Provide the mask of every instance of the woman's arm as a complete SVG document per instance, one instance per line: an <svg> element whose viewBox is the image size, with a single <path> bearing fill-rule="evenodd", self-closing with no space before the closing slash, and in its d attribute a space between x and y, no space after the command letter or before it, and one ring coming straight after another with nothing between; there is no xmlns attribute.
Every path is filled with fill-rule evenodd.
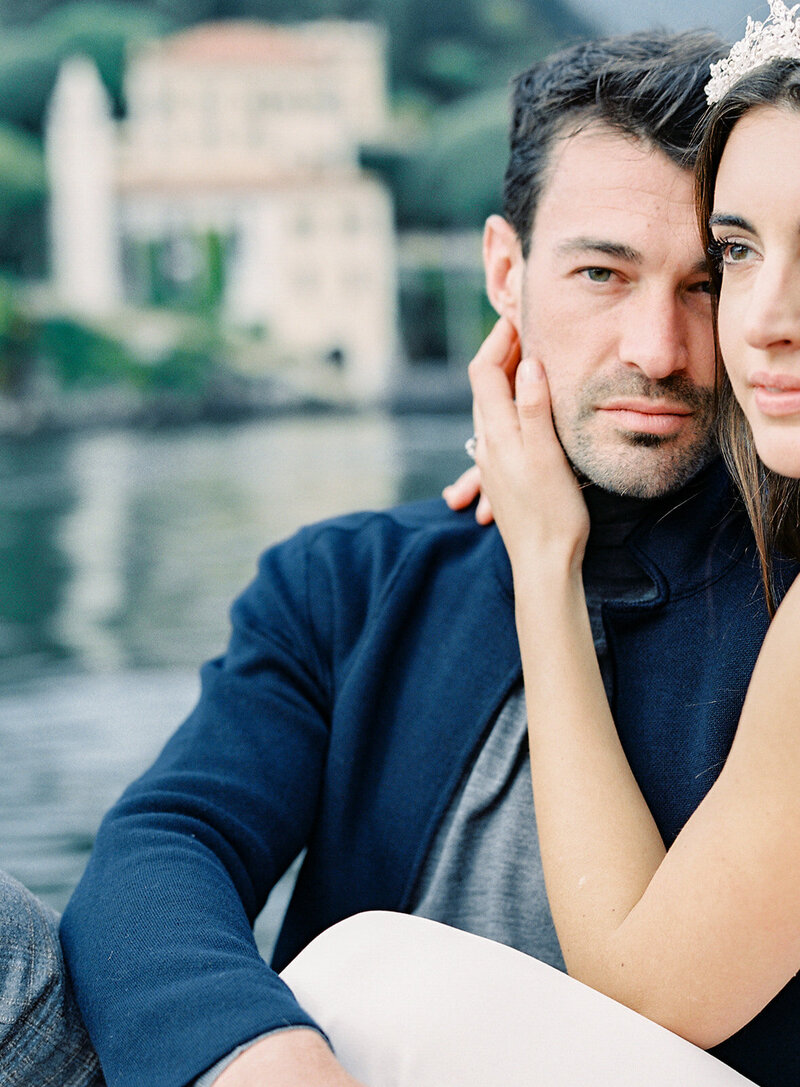
<svg viewBox="0 0 800 1087"><path fill-rule="evenodd" d="M465 471L451 484L445 486L442 492L442 496L449 507L455 511L467 508L477 499L475 518L478 523L486 525L491 524L493 520L493 516L488 498L481 490L480 471L477 466L473 465Z"/></svg>
<svg viewBox="0 0 800 1087"><path fill-rule="evenodd" d="M576 483L553 432L546 381L534 362L520 365L514 404L498 344L479 355L470 370L476 402L477 462L512 563L528 712L534 794L543 866L553 916L569 973L704 1047L713 1046L747 1023L800 969L800 679L795 659L800 630L800 584L788 594L768 634L752 680L733 748L718 780L667 853L622 750L601 682L579 572L588 523Z"/></svg>

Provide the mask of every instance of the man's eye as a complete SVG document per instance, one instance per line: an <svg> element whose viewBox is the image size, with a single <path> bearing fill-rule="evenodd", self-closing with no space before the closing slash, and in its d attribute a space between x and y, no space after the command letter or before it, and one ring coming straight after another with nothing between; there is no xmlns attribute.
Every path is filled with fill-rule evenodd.
<svg viewBox="0 0 800 1087"><path fill-rule="evenodd" d="M610 269L599 267L591 267L583 270L583 274L592 282L597 283L608 283L613 273Z"/></svg>

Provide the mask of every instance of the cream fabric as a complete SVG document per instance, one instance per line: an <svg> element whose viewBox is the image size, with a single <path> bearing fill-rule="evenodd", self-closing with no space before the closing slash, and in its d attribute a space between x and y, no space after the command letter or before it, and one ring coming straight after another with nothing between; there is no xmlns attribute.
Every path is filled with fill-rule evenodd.
<svg viewBox="0 0 800 1087"><path fill-rule="evenodd" d="M640 1087L754 1087L751 1082L700 1049L553 968L508 947L419 917L373 911L345 920L315 939L282 974L300 1001L328 1035L343 1066L368 1087Z"/></svg>

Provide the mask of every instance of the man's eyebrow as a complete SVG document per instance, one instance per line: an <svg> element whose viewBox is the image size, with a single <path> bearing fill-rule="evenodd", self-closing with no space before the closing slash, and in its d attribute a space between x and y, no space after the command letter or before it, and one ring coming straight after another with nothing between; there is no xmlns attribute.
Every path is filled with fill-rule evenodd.
<svg viewBox="0 0 800 1087"><path fill-rule="evenodd" d="M643 259L641 252L625 244L597 238L579 236L575 238L569 239L557 246L556 252L561 255L568 255L580 253L597 253L630 263L641 264Z"/></svg>
<svg viewBox="0 0 800 1087"><path fill-rule="evenodd" d="M756 233L755 229L748 221L741 217L736 215L725 213L712 213L709 218L709 226L725 226L737 228L753 234Z"/></svg>

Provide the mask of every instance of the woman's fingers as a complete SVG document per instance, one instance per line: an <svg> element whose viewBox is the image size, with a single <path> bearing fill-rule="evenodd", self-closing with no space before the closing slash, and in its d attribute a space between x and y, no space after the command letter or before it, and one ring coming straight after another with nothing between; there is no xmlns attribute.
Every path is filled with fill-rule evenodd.
<svg viewBox="0 0 800 1087"><path fill-rule="evenodd" d="M453 510L459 510L469 506L479 493L481 488L480 475L480 469L474 465L468 469L453 483L443 489L442 495L447 505Z"/></svg>
<svg viewBox="0 0 800 1087"><path fill-rule="evenodd" d="M519 359L519 340L515 327L505 318L500 318L469 366L469 374L474 400L474 410L475 432L479 439L486 434L486 428L502 432L515 424L512 387L513 373Z"/></svg>
<svg viewBox="0 0 800 1087"><path fill-rule="evenodd" d="M515 571L533 563L533 569L558 568L574 570L580 563L588 530L588 517L576 478L555 433L547 378L540 362L532 357L519 361L520 343L509 322L499 321L468 368L474 396L473 410L477 440L476 459L481 471L481 500L475 512L479 522L491 514L496 519Z"/></svg>
<svg viewBox="0 0 800 1087"><path fill-rule="evenodd" d="M516 328L508 318L500 317L497 321L479 349L473 362L481 365L485 364L501 369L508 374L512 371L519 359L519 338Z"/></svg>
<svg viewBox="0 0 800 1087"><path fill-rule="evenodd" d="M481 482L480 469L475 465L466 471L452 484L447 486L443 489L442 496L451 510L457 511L465 508L473 502L476 496L480 495L475 512L475 519L479 524L488 525L494 520L490 502L485 494L481 494Z"/></svg>
<svg viewBox="0 0 800 1087"><path fill-rule="evenodd" d="M533 441L540 442L545 435L554 434L548 383L542 364L537 359L525 358L520 363L516 372L516 409L519 421L523 444Z"/></svg>
<svg viewBox="0 0 800 1087"><path fill-rule="evenodd" d="M482 525L490 525L494 519L494 516L490 500L485 493L482 493L475 511L475 518L478 523Z"/></svg>
<svg viewBox="0 0 800 1087"><path fill-rule="evenodd" d="M530 466L536 465L538 471L542 472L554 481L562 473L571 486L575 485L574 475L556 434L548 383L542 364L536 359L524 358L517 369L516 382L516 408L519 424L519 432L526 463Z"/></svg>

